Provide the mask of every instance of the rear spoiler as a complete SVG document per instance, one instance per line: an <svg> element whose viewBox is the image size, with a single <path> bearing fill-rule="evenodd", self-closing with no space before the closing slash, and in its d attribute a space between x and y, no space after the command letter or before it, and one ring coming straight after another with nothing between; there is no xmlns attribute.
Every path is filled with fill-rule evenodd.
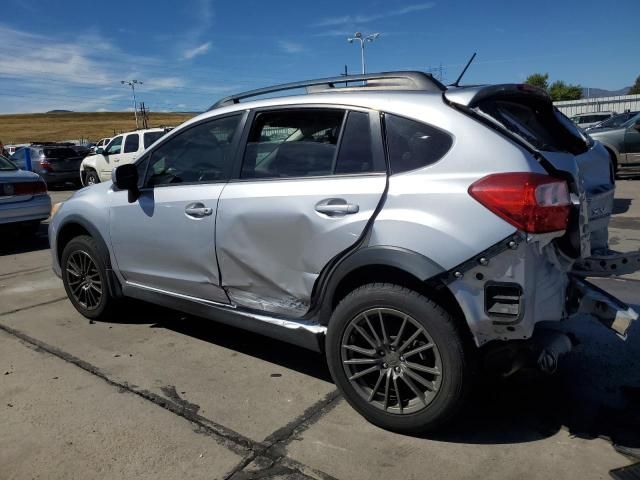
<svg viewBox="0 0 640 480"><path fill-rule="evenodd" d="M491 98L507 99L510 97L519 97L526 96L530 98L535 97L538 101L551 102L551 98L546 91L537 87L526 84L500 84L496 85L486 85L467 87L450 88L446 91L442 93L447 102L453 103L471 108L475 107L484 100Z"/></svg>

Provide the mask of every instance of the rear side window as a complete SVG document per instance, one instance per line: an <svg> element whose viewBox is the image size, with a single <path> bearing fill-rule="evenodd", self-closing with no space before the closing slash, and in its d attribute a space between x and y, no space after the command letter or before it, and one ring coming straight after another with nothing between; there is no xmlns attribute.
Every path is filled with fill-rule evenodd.
<svg viewBox="0 0 640 480"><path fill-rule="evenodd" d="M302 109L259 113L253 123L243 160L241 178L277 178L319 176L326 176L332 173L339 135L345 114L343 110L329 110Z"/></svg>
<svg viewBox="0 0 640 480"><path fill-rule="evenodd" d="M131 134L126 136L125 142L124 149L123 153L133 153L138 151L139 143L139 134L135 133L137 134Z"/></svg>
<svg viewBox="0 0 640 480"><path fill-rule="evenodd" d="M428 166L438 161L448 152L452 144L452 139L449 134L423 123L390 114L385 114L385 121L387 148L392 175Z"/></svg>

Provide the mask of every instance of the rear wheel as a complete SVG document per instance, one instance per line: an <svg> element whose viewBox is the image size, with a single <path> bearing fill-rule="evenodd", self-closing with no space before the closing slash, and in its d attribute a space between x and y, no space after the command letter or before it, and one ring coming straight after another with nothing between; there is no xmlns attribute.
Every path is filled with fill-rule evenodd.
<svg viewBox="0 0 640 480"><path fill-rule="evenodd" d="M97 174L94 170L88 170L85 176L85 185L90 186L101 182Z"/></svg>
<svg viewBox="0 0 640 480"><path fill-rule="evenodd" d="M404 433L412 433L435 429L449 419L461 404L469 381L464 348L452 317L438 305L414 291L393 284L369 284L357 289L344 298L333 313L327 335L326 350L329 367L334 380L348 402L369 421L383 428Z"/></svg>
<svg viewBox="0 0 640 480"><path fill-rule="evenodd" d="M76 309L84 316L91 319L100 319L108 315L115 305L116 299L112 297L108 289L105 265L105 261L95 240L89 236L80 236L73 239L65 246L61 258L62 278L67 295Z"/></svg>

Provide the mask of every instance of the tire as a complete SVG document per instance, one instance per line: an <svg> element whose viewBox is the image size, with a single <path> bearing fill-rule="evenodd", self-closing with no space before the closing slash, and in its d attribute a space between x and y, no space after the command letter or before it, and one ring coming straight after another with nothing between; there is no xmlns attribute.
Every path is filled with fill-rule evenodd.
<svg viewBox="0 0 640 480"><path fill-rule="evenodd" d="M351 406L370 422L382 428L401 433L420 433L436 429L449 420L463 402L471 381L462 338L451 315L434 302L414 291L397 285L376 283L363 286L353 291L342 300L331 316L326 339L326 355L331 374L337 386ZM369 341L359 332L358 327L368 335ZM415 376L421 377L424 383L419 383ZM373 371L364 374L365 369Z"/></svg>
<svg viewBox="0 0 640 480"><path fill-rule="evenodd" d="M106 260L94 239L89 236L79 236L72 239L65 247L61 256L61 263L62 277L65 290L71 302L79 313L90 319L104 319L112 313L117 304L117 299L111 296L108 287L106 269Z"/></svg>
<svg viewBox="0 0 640 480"><path fill-rule="evenodd" d="M608 154L609 152L611 169L612 171L612 175L614 179L618 179L620 178L619 171L619 167L616 155L611 150L607 149Z"/></svg>
<svg viewBox="0 0 640 480"><path fill-rule="evenodd" d="M84 184L87 186L93 185L101 182L97 174L98 173L93 170L88 170L86 174L85 175L85 179Z"/></svg>
<svg viewBox="0 0 640 480"><path fill-rule="evenodd" d="M34 237L38 235L40 228L40 221L34 221L30 222L26 222L20 225L21 230L27 235L32 236Z"/></svg>

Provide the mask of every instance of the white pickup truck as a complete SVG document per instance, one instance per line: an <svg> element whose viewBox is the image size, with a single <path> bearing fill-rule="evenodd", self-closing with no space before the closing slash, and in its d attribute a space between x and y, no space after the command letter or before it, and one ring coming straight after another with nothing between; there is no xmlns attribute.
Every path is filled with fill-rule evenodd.
<svg viewBox="0 0 640 480"><path fill-rule="evenodd" d="M151 129L140 130L124 133L113 137L106 147L97 149L95 154L85 157L80 166L80 178L83 185L87 186L111 179L112 170L119 165L131 163L148 147L170 130L167 128L153 128Z"/></svg>

